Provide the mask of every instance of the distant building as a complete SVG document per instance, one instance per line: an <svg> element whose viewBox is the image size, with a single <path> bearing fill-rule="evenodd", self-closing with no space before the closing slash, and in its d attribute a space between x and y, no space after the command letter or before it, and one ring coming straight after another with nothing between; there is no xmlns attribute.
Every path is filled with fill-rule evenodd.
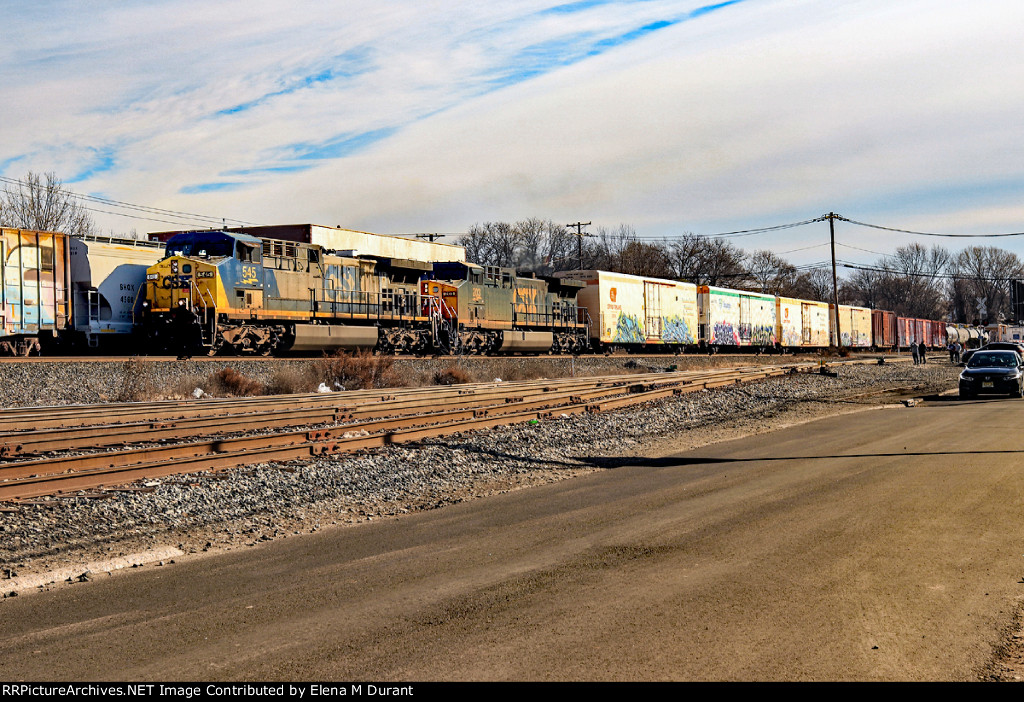
<svg viewBox="0 0 1024 702"><path fill-rule="evenodd" d="M316 244L328 249L354 256L373 256L383 258L438 262L465 262L465 247L396 236L378 234L312 224L293 224L286 225L227 227L215 230L219 231L244 233L261 238L282 240ZM163 242L175 235L188 230L153 232L149 234L150 240Z"/></svg>

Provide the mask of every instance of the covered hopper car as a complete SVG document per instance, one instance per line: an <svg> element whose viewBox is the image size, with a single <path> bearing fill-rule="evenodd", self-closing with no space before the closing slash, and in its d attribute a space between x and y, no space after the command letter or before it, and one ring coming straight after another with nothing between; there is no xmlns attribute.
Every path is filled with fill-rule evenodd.
<svg viewBox="0 0 1024 702"><path fill-rule="evenodd" d="M0 355L28 355L40 352L42 345L55 342L68 327L71 312L69 300L68 236L58 232L46 232L3 228L0 232L0 257L2 261L2 311L0 315Z"/></svg>
<svg viewBox="0 0 1024 702"><path fill-rule="evenodd" d="M47 351L66 352L84 348L131 349L131 342L136 339L135 315L141 308L141 290L147 267L160 258L162 248L149 242L105 237L74 237L58 232L3 229L0 238L0 274L4 278L0 290L0 356L24 356Z"/></svg>

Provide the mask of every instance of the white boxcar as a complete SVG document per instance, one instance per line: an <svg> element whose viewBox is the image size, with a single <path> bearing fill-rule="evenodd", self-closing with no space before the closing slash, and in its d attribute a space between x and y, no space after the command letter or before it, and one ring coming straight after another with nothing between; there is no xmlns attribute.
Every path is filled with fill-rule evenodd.
<svg viewBox="0 0 1024 702"><path fill-rule="evenodd" d="M578 306L587 310L591 319L591 337L596 342L607 345L659 344L688 345L697 344L697 303L696 286L690 283L601 271L565 271L557 274L557 277L586 281L587 285L577 296Z"/></svg>
<svg viewBox="0 0 1024 702"><path fill-rule="evenodd" d="M830 346L830 309L827 303L822 302L802 300L801 305L803 347L821 348Z"/></svg>
<svg viewBox="0 0 1024 702"><path fill-rule="evenodd" d="M101 339L122 341L133 332L135 317L139 310L142 300L140 293L146 279L146 269L163 257L164 243L105 237L75 237L70 239L70 271L72 295L72 320L75 331L83 336L90 347L98 346Z"/></svg>
<svg viewBox="0 0 1024 702"><path fill-rule="evenodd" d="M871 310L868 308L840 305L839 309L840 335L840 345L845 347L864 348L872 347L872 339ZM834 312L834 305L829 305L830 312Z"/></svg>
<svg viewBox="0 0 1024 702"><path fill-rule="evenodd" d="M830 311L827 303L793 298L777 297L776 302L776 333L781 345L788 348L812 348L827 347L830 342L829 330L830 318Z"/></svg>
<svg viewBox="0 0 1024 702"><path fill-rule="evenodd" d="M788 348L797 348L803 345L802 301L798 299L780 297L776 299L776 337L781 345Z"/></svg>
<svg viewBox="0 0 1024 702"><path fill-rule="evenodd" d="M1006 328L1005 334L1002 340L1020 343L1024 343L1024 327L1007 325Z"/></svg>
<svg viewBox="0 0 1024 702"><path fill-rule="evenodd" d="M768 347L774 345L776 338L776 298L770 295L701 285L698 291L699 317L703 338L711 345L752 346Z"/></svg>

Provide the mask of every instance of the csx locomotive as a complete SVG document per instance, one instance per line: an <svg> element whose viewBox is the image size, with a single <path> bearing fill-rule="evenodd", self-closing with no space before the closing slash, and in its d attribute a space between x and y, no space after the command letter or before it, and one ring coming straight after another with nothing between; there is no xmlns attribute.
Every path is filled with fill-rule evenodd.
<svg viewBox="0 0 1024 702"><path fill-rule="evenodd" d="M372 349L385 353L567 353L584 351L588 343L588 326L575 301L584 282L517 276L514 271L459 262L432 263L376 256L344 256L312 243L257 238L241 232L203 231L177 234L166 241L166 257L147 270L145 301L141 321L153 345L164 350L212 355L221 352L255 355L338 349Z"/></svg>

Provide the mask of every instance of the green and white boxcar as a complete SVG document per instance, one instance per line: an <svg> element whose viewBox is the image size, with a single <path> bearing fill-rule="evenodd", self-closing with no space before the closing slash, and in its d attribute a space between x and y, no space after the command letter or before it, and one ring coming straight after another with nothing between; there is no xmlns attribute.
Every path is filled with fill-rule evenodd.
<svg viewBox="0 0 1024 702"><path fill-rule="evenodd" d="M776 298L772 295L701 285L698 290L698 300L702 336L711 346L741 346L772 347L776 340Z"/></svg>

